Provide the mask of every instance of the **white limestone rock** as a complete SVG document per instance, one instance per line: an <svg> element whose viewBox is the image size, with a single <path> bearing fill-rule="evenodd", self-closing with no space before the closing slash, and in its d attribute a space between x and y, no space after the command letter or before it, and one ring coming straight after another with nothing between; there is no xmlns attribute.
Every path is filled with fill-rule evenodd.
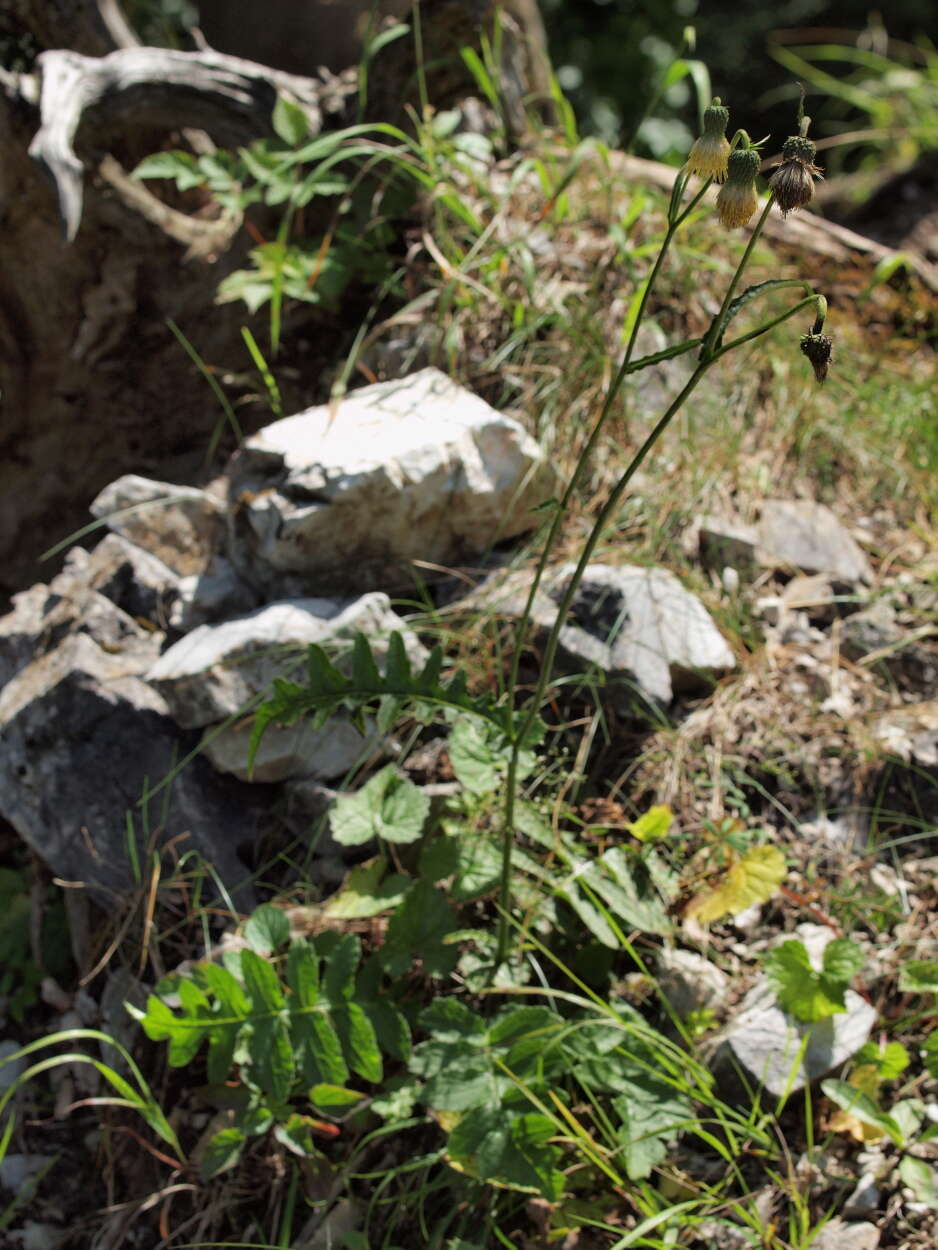
<svg viewBox="0 0 938 1250"><path fill-rule="evenodd" d="M121 535L156 557L177 574L184 576L202 573L217 549L223 533L224 506L218 499L202 490L152 480L133 474L123 476L105 487L91 504L90 510L96 518L105 519L110 530Z"/></svg>
<svg viewBox="0 0 938 1250"><path fill-rule="evenodd" d="M391 609L387 595L374 591L351 602L322 599L299 599L275 603L220 624L199 626L168 649L147 673L147 682L165 698L176 721L186 729L214 724L248 710L254 698L270 689L274 677L287 676L300 665L308 644L350 646L355 633L367 634L379 656L382 642L394 631L402 631L410 657L418 663L425 653L418 640Z"/></svg>
<svg viewBox="0 0 938 1250"><path fill-rule="evenodd" d="M828 507L810 500L767 499L764 504L758 527L758 560L765 567L795 569L805 573L823 573L848 583L872 583L873 575L869 560L854 539Z"/></svg>
<svg viewBox="0 0 938 1250"><path fill-rule="evenodd" d="M249 439L231 463L229 503L229 554L243 575L270 594L348 593L378 586L413 585L413 560L447 565L535 527L534 507L552 494L555 474L536 442L515 422L432 367L406 378L356 390L339 403L313 408L275 422Z"/></svg>
<svg viewBox="0 0 938 1250"><path fill-rule="evenodd" d="M668 569L595 564L588 565L559 640L564 665L578 672L594 664L607 673L611 697L626 708L631 704L630 690L635 688L648 699L668 705L676 694L702 687L736 668L736 658L701 601L684 587ZM495 612L512 616L522 613L530 577L524 573L495 578L471 598ZM556 618L556 609L575 566L568 565L545 577L531 614L535 627L544 635Z"/></svg>
<svg viewBox="0 0 938 1250"><path fill-rule="evenodd" d="M695 952L677 948L663 947L659 953L657 963L658 980L661 991L679 1016L685 1017L692 1012L708 1008L715 1011L722 1010L729 998L731 983L727 974L705 957Z"/></svg>

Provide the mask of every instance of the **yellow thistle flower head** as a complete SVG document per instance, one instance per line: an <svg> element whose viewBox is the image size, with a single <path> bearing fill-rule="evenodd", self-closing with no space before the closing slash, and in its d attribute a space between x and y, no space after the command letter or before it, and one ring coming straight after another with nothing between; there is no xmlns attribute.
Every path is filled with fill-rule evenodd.
<svg viewBox="0 0 938 1250"><path fill-rule="evenodd" d="M823 177L821 170L813 162L816 152L816 145L804 136L790 136L782 148L782 163L769 180L769 184L775 195L776 202L784 216L810 202L814 194L814 179Z"/></svg>
<svg viewBox="0 0 938 1250"><path fill-rule="evenodd" d="M761 161L758 153L754 148L732 151L728 163L728 179L718 193L716 204L718 219L723 226L729 229L745 225L750 220L758 205L758 197L755 185L755 179L760 169Z"/></svg>
<svg viewBox="0 0 938 1250"><path fill-rule="evenodd" d="M704 134L694 142L688 156L685 167L687 173L721 182L725 181L730 153L730 145L724 134L730 117L728 109L721 105L719 98L715 98L704 113Z"/></svg>

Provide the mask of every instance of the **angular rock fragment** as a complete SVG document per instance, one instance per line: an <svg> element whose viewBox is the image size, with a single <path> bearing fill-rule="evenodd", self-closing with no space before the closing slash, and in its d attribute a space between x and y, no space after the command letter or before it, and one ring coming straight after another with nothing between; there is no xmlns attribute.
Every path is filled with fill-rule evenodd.
<svg viewBox="0 0 938 1250"><path fill-rule="evenodd" d="M107 654L85 634L70 634L57 648L21 670L0 694L0 811L60 879L82 882L103 896L138 884L128 843L128 812L135 832L137 862L147 871L151 846L173 841L175 858L193 850L200 853L242 906L249 906L252 895L235 848L254 839L260 814L256 795L233 780L223 783L207 763L197 758L180 770L169 786L141 806L140 800L169 775L193 744L181 737L160 696L135 674L135 666L119 654Z"/></svg>
<svg viewBox="0 0 938 1250"><path fill-rule="evenodd" d="M758 561L766 567L789 568L808 573L824 573L848 583L871 583L873 576L869 562L862 550L829 508L824 505L808 500L769 499L764 502L758 529L759 544L757 554Z"/></svg>
<svg viewBox="0 0 938 1250"><path fill-rule="evenodd" d="M754 569L756 562L756 549L759 541L757 528L741 521L706 515L699 518L697 525L699 556L706 567L720 570L727 566L741 571Z"/></svg>
<svg viewBox="0 0 938 1250"><path fill-rule="evenodd" d="M674 575L665 569L589 564L560 637L562 660L576 672L595 664L607 674L612 699L626 709L632 707L631 689L637 688L645 697L667 705L676 694L699 689L736 668L736 658L699 598L688 592ZM530 582L527 574L512 574L483 588L472 598L494 612L515 616L522 612ZM532 622L543 636L556 618L556 609L574 569L570 564L546 576L533 608Z"/></svg>
<svg viewBox="0 0 938 1250"><path fill-rule="evenodd" d="M361 632L380 644L393 631L402 631L411 655L418 659L424 652L416 638L392 610L387 596L377 591L350 602L321 599L300 599L275 603L221 624L200 626L170 647L150 669L146 679L166 700L176 721L185 728L203 727L250 710L252 700L270 689L274 678L300 672L305 648L310 644L350 646L355 634Z"/></svg>
<svg viewBox="0 0 938 1250"><path fill-rule="evenodd" d="M108 598L135 620L146 621L163 630L167 628L172 607L179 594L179 576L154 555L117 534L107 534L89 554L77 547L67 555L65 568L51 584L52 590L65 594L69 585L84 584ZM76 559L80 551L83 558L80 562Z"/></svg>
<svg viewBox="0 0 938 1250"><path fill-rule="evenodd" d="M553 472L540 448L516 422L431 367L406 378L359 389L337 404L319 406L275 422L248 440L232 462L229 501L229 555L244 576L269 596L355 592L376 587L413 586L413 560L447 565L536 526L532 508L552 493Z"/></svg>
<svg viewBox="0 0 938 1250"><path fill-rule="evenodd" d="M358 763L376 750L380 740L377 735L362 736L351 722L335 715L323 729L315 730L306 722L284 727L272 725L267 728L257 750L252 769L248 769L249 749L253 723L249 722L206 731L203 741L203 753L220 772L229 773L244 781L271 783L290 779L331 780L345 775Z"/></svg>
<svg viewBox="0 0 938 1250"><path fill-rule="evenodd" d="M92 503L90 510L96 518L105 519L109 528L155 556L176 573L185 576L203 572L217 548L223 531L223 505L207 492L193 488L155 481L136 475L125 475L103 489Z"/></svg>
<svg viewBox="0 0 938 1250"><path fill-rule="evenodd" d="M93 639L104 651L123 657L126 671L142 672L157 658L163 638L161 633L144 629L110 600L76 580L70 594L55 593L55 586L62 583L62 574L49 586L39 584L13 597L13 611L0 620L0 688L26 666L55 648L70 634L84 634Z"/></svg>

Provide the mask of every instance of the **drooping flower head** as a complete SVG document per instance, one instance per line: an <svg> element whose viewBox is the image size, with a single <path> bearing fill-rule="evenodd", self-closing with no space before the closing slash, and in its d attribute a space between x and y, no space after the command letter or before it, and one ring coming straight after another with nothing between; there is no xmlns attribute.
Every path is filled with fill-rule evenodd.
<svg viewBox="0 0 938 1250"><path fill-rule="evenodd" d="M715 98L704 113L703 135L696 140L692 146L685 165L686 172L704 178L710 178L721 183L726 179L730 149L730 145L724 134L729 120L729 110L720 103L720 98Z"/></svg>
<svg viewBox="0 0 938 1250"><path fill-rule="evenodd" d="M816 332L812 332L803 336L800 341L800 349L810 362L818 382L823 383L827 376L832 354L832 340L831 336Z"/></svg>
<svg viewBox="0 0 938 1250"><path fill-rule="evenodd" d="M769 185L774 192L776 201L783 215L803 206L810 202L814 194L814 179L823 177L822 171L813 163L817 146L805 136L791 136L785 142L782 149L782 163L769 180Z"/></svg>
<svg viewBox="0 0 938 1250"><path fill-rule="evenodd" d="M728 229L743 226L750 220L758 205L758 196L754 182L762 163L758 151L753 148L733 150L728 159L728 179L718 193L716 204L717 213L720 223Z"/></svg>

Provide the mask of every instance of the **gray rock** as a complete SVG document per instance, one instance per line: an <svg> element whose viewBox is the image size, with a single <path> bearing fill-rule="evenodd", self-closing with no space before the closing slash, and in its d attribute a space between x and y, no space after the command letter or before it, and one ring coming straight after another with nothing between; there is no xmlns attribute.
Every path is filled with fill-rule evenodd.
<svg viewBox="0 0 938 1250"><path fill-rule="evenodd" d="M329 824L325 819L338 792L313 779L305 778L285 784L284 791L286 798L286 818L288 826L295 835L305 840L312 839L317 853L335 855L341 855L344 849L333 840Z"/></svg>
<svg viewBox="0 0 938 1250"><path fill-rule="evenodd" d="M757 557L760 563L770 568L792 568L808 573L825 573L848 583L872 582L872 572L868 559L854 539L826 506L809 500L790 500L770 499L765 501L758 528L759 542Z"/></svg>
<svg viewBox="0 0 938 1250"><path fill-rule="evenodd" d="M203 573L179 578L179 594L170 614L169 623L173 629L186 633L202 625L249 612L258 606L258 595L239 575L230 561L221 556L215 555Z"/></svg>
<svg viewBox="0 0 938 1250"><path fill-rule="evenodd" d="M576 672L595 664L611 679L613 699L627 709L631 706L630 688L636 687L646 697L667 705L676 694L698 689L735 668L737 660L700 600L684 589L676 577L665 569L589 564L560 637L561 659ZM527 592L528 574L512 574L483 587L473 599L500 614L521 615ZM531 617L542 635L551 627L573 565L565 566L545 578Z"/></svg>
<svg viewBox="0 0 938 1250"><path fill-rule="evenodd" d="M932 769L938 768L938 700L929 700L890 711L873 724L873 737L883 749L910 764Z"/></svg>
<svg viewBox="0 0 938 1250"><path fill-rule="evenodd" d="M869 1173L862 1175L844 1205L843 1214L849 1218L862 1218L870 1215L879 1209L882 1198L882 1191L875 1175Z"/></svg>
<svg viewBox="0 0 938 1250"><path fill-rule="evenodd" d="M160 629L167 629L171 608L179 592L179 577L156 556L117 534L107 534L89 554L78 548L68 554L65 570L51 583L50 589L64 595L77 584L84 584L108 598L135 620L150 622ZM76 561L79 551L85 560Z"/></svg>
<svg viewBox="0 0 938 1250"><path fill-rule="evenodd" d="M702 563L708 568L719 569L728 566L739 571L754 570L756 563L756 550L759 540L756 528L743 522L705 514L697 520L698 548Z"/></svg>
<svg viewBox="0 0 938 1250"><path fill-rule="evenodd" d="M224 505L205 491L152 480L136 475L125 475L103 489L90 506L90 510L96 518L106 519L109 528L155 556L177 574L190 575L203 572L217 548L223 532Z"/></svg>
<svg viewBox="0 0 938 1250"><path fill-rule="evenodd" d="M387 596L376 591L351 602L319 599L302 599L275 603L229 621L199 627L170 647L151 668L146 679L166 700L176 721L185 728L202 727L246 711L252 699L270 688L274 677L289 675L302 660L304 649L310 644L349 646L358 631L379 643L395 630L403 632L410 655L417 660L425 653L417 640L391 608Z"/></svg>
<svg viewBox="0 0 938 1250"><path fill-rule="evenodd" d="M924 645L897 624L894 612L888 604L880 602L844 621L840 650L850 659L860 662L899 687L921 699L932 699L938 696L938 651L932 646Z"/></svg>
<svg viewBox="0 0 938 1250"><path fill-rule="evenodd" d="M60 879L84 882L101 897L136 884L127 842L127 813L133 817L139 863L148 864L148 839L176 840L174 854L197 850L231 891L247 878L234 848L255 838L261 811L256 793L230 780L223 783L207 762L197 758L180 770L169 787L139 807L140 798L168 775L193 744L181 737L161 697L136 675L136 666L120 655L107 654L84 633L69 635L57 648L25 668L0 692L0 812ZM245 888L236 896L241 905L250 905L251 891Z"/></svg>
<svg viewBox="0 0 938 1250"><path fill-rule="evenodd" d="M707 1008L718 1010L725 1006L729 996L730 978L719 968L704 957L694 952L675 948L663 947L658 956L658 979L661 990L679 1016L686 1017L690 1012Z"/></svg>
<svg viewBox="0 0 938 1250"><path fill-rule="evenodd" d="M13 1193L19 1195L47 1169L55 1163L57 1156L35 1154L7 1153L0 1163L0 1187Z"/></svg>
<svg viewBox="0 0 938 1250"><path fill-rule="evenodd" d="M8 682L27 665L55 648L69 634L85 633L107 652L122 656L128 665L141 673L158 657L163 637L161 633L144 629L114 603L79 580L74 579L67 594L55 592L63 586L59 577L49 587L39 584L13 597L13 611L0 620L0 688Z"/></svg>
<svg viewBox="0 0 938 1250"><path fill-rule="evenodd" d="M50 595L49 588L41 583L12 596L13 610L0 619L0 689L21 669L31 662L34 657L38 639L42 636L44 622L49 607Z"/></svg>
<svg viewBox="0 0 938 1250"><path fill-rule="evenodd" d="M542 451L520 426L432 367L409 377L356 390L338 404L313 408L278 421L248 440L232 462L229 501L229 553L240 572L269 596L357 592L377 586L413 586L413 560L447 565L536 526L532 508L552 493L554 474Z"/></svg>
<svg viewBox="0 0 938 1250"><path fill-rule="evenodd" d="M253 723L229 725L223 729L208 729L203 738L203 753L218 771L231 774L244 781L273 783L291 779L331 780L345 775L360 761L374 753L380 741L379 735L362 736L350 721L334 716L322 730L315 730L302 721L290 727L269 726L260 742L252 772L248 771L249 746Z"/></svg>
<svg viewBox="0 0 938 1250"><path fill-rule="evenodd" d="M758 1084L773 1096L796 1092L808 1084L826 1076L850 1059L868 1039L876 1017L875 1009L855 992L849 989L845 995L846 1011L814 1024L807 1024L790 1018L779 1007L765 979L758 982L744 999L732 1021L712 1041L712 1068L722 1084L731 1089L736 1086L739 1068L748 1081ZM797 1058L806 1038L807 1044L801 1062Z"/></svg>
<svg viewBox="0 0 938 1250"><path fill-rule="evenodd" d="M880 1231L872 1224L865 1222L852 1224L836 1218L829 1221L811 1241L808 1250L877 1250L880 1242Z"/></svg>
<svg viewBox="0 0 938 1250"><path fill-rule="evenodd" d="M802 574L793 578L785 588L781 597L785 610L793 612L804 612L811 624L830 625L835 619L855 610L858 605L856 595L851 593L849 585L836 581L826 574ZM848 620L856 619L850 616Z"/></svg>

